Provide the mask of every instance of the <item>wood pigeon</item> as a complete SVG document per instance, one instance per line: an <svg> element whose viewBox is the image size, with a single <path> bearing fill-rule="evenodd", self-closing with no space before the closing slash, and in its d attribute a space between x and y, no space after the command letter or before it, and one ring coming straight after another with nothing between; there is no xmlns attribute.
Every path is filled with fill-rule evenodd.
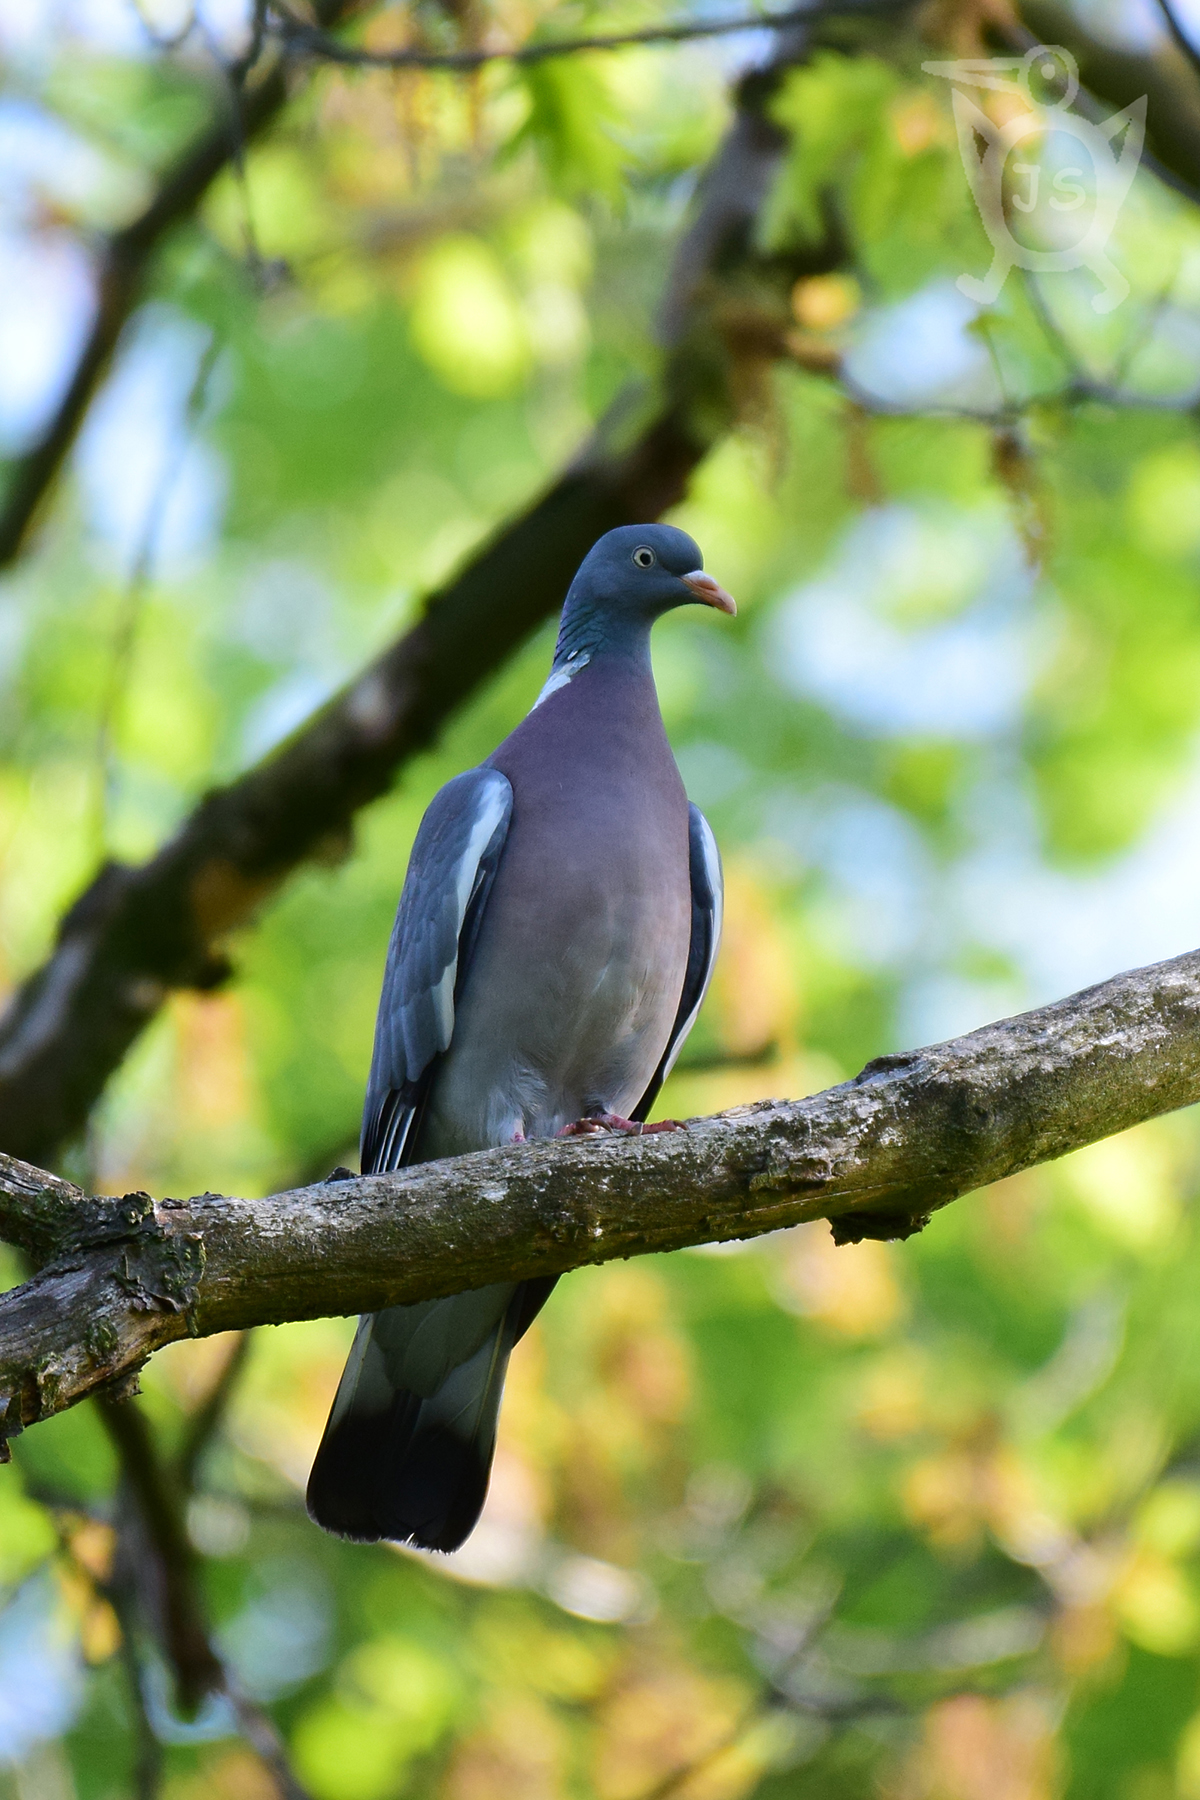
<svg viewBox="0 0 1200 1800"><path fill-rule="evenodd" d="M389 945L363 1119L360 1166L365 1174L528 1139L577 1132L677 1128L643 1123L696 1017L712 973L721 930L722 874L713 831L686 795L661 720L650 660L650 627L666 611L696 600L733 615L735 602L703 568L696 542L672 526L642 525L610 530L589 552L567 592L551 674L528 716L483 764L450 780L432 800L417 833ZM312 1471L306 1496L310 1515L320 1526L354 1541L394 1540L451 1552L471 1533L486 1497L506 1362L555 1285L547 1278L492 1286L362 1317Z"/></svg>

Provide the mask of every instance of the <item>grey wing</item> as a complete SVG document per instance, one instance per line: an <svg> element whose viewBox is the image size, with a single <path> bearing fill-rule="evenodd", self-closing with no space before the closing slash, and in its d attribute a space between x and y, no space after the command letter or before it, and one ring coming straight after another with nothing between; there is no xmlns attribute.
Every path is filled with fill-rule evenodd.
<svg viewBox="0 0 1200 1800"><path fill-rule="evenodd" d="M365 1174L403 1165L437 1059L449 1046L454 1028L455 996L467 967L512 815L512 790L506 777L497 770L480 767L454 778L437 793L424 815L414 843L388 950L363 1117L360 1166Z"/></svg>
<svg viewBox="0 0 1200 1800"><path fill-rule="evenodd" d="M664 1055L648 1088L631 1117L644 1122L694 1024L710 984L719 949L723 915L723 877L721 860L713 831L697 806L689 805L689 862L691 893L691 929L689 953L679 1006Z"/></svg>

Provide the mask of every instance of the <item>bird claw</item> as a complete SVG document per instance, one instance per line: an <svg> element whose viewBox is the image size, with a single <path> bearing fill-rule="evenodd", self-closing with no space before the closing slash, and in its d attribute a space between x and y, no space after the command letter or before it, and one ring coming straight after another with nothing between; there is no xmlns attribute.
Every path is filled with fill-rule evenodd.
<svg viewBox="0 0 1200 1800"><path fill-rule="evenodd" d="M629 1120L611 1113L598 1113L584 1117L562 1128L558 1133L559 1137L592 1135L604 1131L625 1134L644 1135L688 1129L682 1121L671 1119L663 1120L650 1124Z"/></svg>

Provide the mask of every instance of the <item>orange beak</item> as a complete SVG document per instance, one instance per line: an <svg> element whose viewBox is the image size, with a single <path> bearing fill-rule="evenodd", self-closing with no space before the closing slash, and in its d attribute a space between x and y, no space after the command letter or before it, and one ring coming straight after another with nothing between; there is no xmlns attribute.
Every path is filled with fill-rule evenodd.
<svg viewBox="0 0 1200 1800"><path fill-rule="evenodd" d="M697 570L679 577L698 600L731 616L736 616L737 608L735 600L712 576L701 570Z"/></svg>

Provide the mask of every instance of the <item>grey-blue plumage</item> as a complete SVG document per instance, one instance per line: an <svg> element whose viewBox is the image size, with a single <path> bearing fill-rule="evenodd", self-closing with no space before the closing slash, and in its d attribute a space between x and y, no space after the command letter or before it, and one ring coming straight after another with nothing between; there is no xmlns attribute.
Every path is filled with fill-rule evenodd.
<svg viewBox="0 0 1200 1800"><path fill-rule="evenodd" d="M694 540L668 526L638 526L610 531L588 554L567 596L552 673L532 712L485 763L448 783L433 800L417 834L389 948L363 1120L364 1173L563 1131L582 1119L644 1119L694 1020L712 972L720 936L721 866L710 828L687 798L665 735L650 666L649 633L657 616L695 599L733 612L733 602L702 569ZM310 1479L307 1505L317 1524L356 1540L394 1539L450 1551L471 1531L485 1498L507 1358L555 1283L502 1284L361 1319Z"/></svg>

